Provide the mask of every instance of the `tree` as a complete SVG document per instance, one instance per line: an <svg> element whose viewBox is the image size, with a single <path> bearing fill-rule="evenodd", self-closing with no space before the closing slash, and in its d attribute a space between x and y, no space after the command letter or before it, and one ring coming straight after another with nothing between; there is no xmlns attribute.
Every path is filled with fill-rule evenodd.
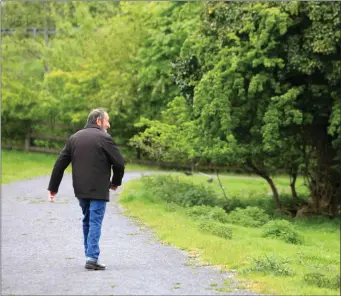
<svg viewBox="0 0 341 296"><path fill-rule="evenodd" d="M202 147L197 152L198 157L217 163L221 162L241 164L262 177L270 184L277 207L282 207L278 192L272 178L277 170L283 168L290 172L292 195L297 199L295 188L295 180L300 169L307 179L312 199L308 206L310 211L335 215L338 211L340 190L339 171L340 167L337 161L337 148L339 144L339 102L340 60L340 9L336 3L292 3L217 3L209 7L202 21L202 26L188 38L187 42L183 44L181 58L175 67L177 71L177 83L191 111L186 121L197 127L195 137ZM187 145L191 145L189 137Z"/></svg>

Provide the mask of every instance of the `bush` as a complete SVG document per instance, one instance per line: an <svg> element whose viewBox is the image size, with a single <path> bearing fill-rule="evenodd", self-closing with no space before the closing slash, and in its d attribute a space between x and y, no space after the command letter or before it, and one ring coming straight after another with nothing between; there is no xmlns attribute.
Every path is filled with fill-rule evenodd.
<svg viewBox="0 0 341 296"><path fill-rule="evenodd" d="M122 198L121 199L122 202L127 203L134 201L136 198L137 197L133 194L129 194L127 195Z"/></svg>
<svg viewBox="0 0 341 296"><path fill-rule="evenodd" d="M268 273L279 276L289 276L294 275L292 271L287 265L291 260L284 258L277 257L273 256L267 256L266 255L256 258L251 258L253 259L253 263L254 265L250 268L243 270L242 273L248 273L254 271L262 272L264 273Z"/></svg>
<svg viewBox="0 0 341 296"><path fill-rule="evenodd" d="M336 290L340 288L340 275L337 275L333 277L327 277L326 275L319 273L309 273L304 275L304 280L307 284L314 285L320 288L336 289L334 290Z"/></svg>
<svg viewBox="0 0 341 296"><path fill-rule="evenodd" d="M188 208L186 212L187 215L193 218L200 219L212 219L218 221L222 223L226 223L228 221L228 217L226 213L223 209L219 207L201 206L193 206L195 207Z"/></svg>
<svg viewBox="0 0 341 296"><path fill-rule="evenodd" d="M248 206L262 208L264 212L272 217L274 215L278 215L276 210L277 206L273 198L265 193L260 191L255 191L251 192L243 192L231 195L228 200L220 200L220 205L228 213L238 208L247 208ZM282 193L280 196L281 202L283 206L291 208L294 202L292 196Z"/></svg>
<svg viewBox="0 0 341 296"><path fill-rule="evenodd" d="M294 223L296 225L303 228L308 229L319 232L339 233L340 231L340 219L336 219L330 220L332 219L326 217L315 215L310 216L297 218L295 218Z"/></svg>
<svg viewBox="0 0 341 296"><path fill-rule="evenodd" d="M221 207L228 213L238 208L257 207L263 209L266 214L271 215L273 214L276 208L276 205L273 199L261 192L243 192L231 195L228 200L221 200Z"/></svg>
<svg viewBox="0 0 341 296"><path fill-rule="evenodd" d="M238 197L234 196L232 197L231 197L227 200L220 200L220 207L221 207L228 213L236 209L237 208L246 208L247 206L247 204L243 201L243 197Z"/></svg>
<svg viewBox="0 0 341 296"><path fill-rule="evenodd" d="M202 185L200 186L185 182L181 181L177 178L170 176L150 176L142 178L145 188L147 188L160 199L165 201L169 203L173 202L184 207L191 207L197 205L202 205L215 206L217 203L217 197L215 192L208 188Z"/></svg>
<svg viewBox="0 0 341 296"><path fill-rule="evenodd" d="M216 236L226 239L232 239L232 229L228 227L225 225L221 224L211 221L207 221L200 223L198 227L201 232L203 232L215 235Z"/></svg>
<svg viewBox="0 0 341 296"><path fill-rule="evenodd" d="M171 202L172 203L167 203L165 208L167 212L174 212L178 210L180 208L181 208L178 204Z"/></svg>
<svg viewBox="0 0 341 296"><path fill-rule="evenodd" d="M124 203L127 203L138 200L143 202L144 203L155 203L158 201L156 197L150 192L145 190L140 190L142 191L128 193L127 195L123 195L120 200Z"/></svg>
<svg viewBox="0 0 341 296"><path fill-rule="evenodd" d="M263 237L265 237L283 240L288 243L295 244L302 244L303 242L303 238L301 234L295 230L294 226L289 222L285 220L273 220L275 221L270 221L270 222L263 226Z"/></svg>
<svg viewBox="0 0 341 296"><path fill-rule="evenodd" d="M237 208L237 209L231 212L228 216L228 220L230 223L237 224L248 227L258 227L263 225L269 221L269 215L263 212L265 211L256 207L248 207L245 209Z"/></svg>

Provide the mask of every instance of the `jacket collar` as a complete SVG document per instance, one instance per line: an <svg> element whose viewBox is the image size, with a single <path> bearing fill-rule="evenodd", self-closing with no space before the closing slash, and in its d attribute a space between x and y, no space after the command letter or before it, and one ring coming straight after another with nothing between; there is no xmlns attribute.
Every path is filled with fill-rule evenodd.
<svg viewBox="0 0 341 296"><path fill-rule="evenodd" d="M91 128L96 128L102 130L102 128L96 124L86 124L84 128L84 129Z"/></svg>

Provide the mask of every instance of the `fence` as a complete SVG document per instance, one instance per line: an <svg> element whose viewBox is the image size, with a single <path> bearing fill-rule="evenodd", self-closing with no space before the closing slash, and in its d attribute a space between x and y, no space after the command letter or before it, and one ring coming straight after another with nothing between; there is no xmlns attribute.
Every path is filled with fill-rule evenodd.
<svg viewBox="0 0 341 296"><path fill-rule="evenodd" d="M4 144L3 143L2 148L8 149L21 150L28 152L33 151L37 152L50 153L59 153L61 149L43 147L39 147L34 145L32 145L33 139L46 140L64 141L65 143L69 137L53 136L41 135L32 133L32 134L27 135L24 141L24 145L23 146L10 144Z"/></svg>
<svg viewBox="0 0 341 296"><path fill-rule="evenodd" d="M236 166L226 166L209 164L193 165L190 161L186 162L163 162L140 158L140 151L136 150L136 157L125 157L127 163L131 163L149 166L155 166L163 168L172 169L182 169L190 171L194 170L211 171L225 171L242 172L241 168ZM61 147L65 144L69 137L67 136L58 136L42 134L42 133L33 132L25 136L23 143L23 145L7 144L2 144L2 148L8 149L21 150L28 152L37 152L59 154L62 148L40 147L34 144L35 140L50 140L61 143ZM35 122L35 124L46 126L54 129L60 131L68 128L70 132L70 126L68 125L57 124L45 122ZM117 144L122 149L129 149L131 150L134 149L125 144ZM81 128L72 127L73 132L75 132ZM133 151L129 154L133 155Z"/></svg>

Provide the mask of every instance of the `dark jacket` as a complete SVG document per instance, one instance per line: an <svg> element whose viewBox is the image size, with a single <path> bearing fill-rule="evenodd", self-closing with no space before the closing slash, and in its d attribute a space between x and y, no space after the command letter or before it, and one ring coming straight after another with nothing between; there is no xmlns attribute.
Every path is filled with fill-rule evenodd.
<svg viewBox="0 0 341 296"><path fill-rule="evenodd" d="M54 166L48 188L48 191L57 192L65 170L71 161L72 163L72 174L75 196L79 198L102 200L109 201L109 195L111 168L113 173L111 184L117 186L121 185L122 180L124 173L124 160L117 147L113 141L112 137L95 124L87 124L85 128L77 132L70 137L64 148L61 152Z"/></svg>

